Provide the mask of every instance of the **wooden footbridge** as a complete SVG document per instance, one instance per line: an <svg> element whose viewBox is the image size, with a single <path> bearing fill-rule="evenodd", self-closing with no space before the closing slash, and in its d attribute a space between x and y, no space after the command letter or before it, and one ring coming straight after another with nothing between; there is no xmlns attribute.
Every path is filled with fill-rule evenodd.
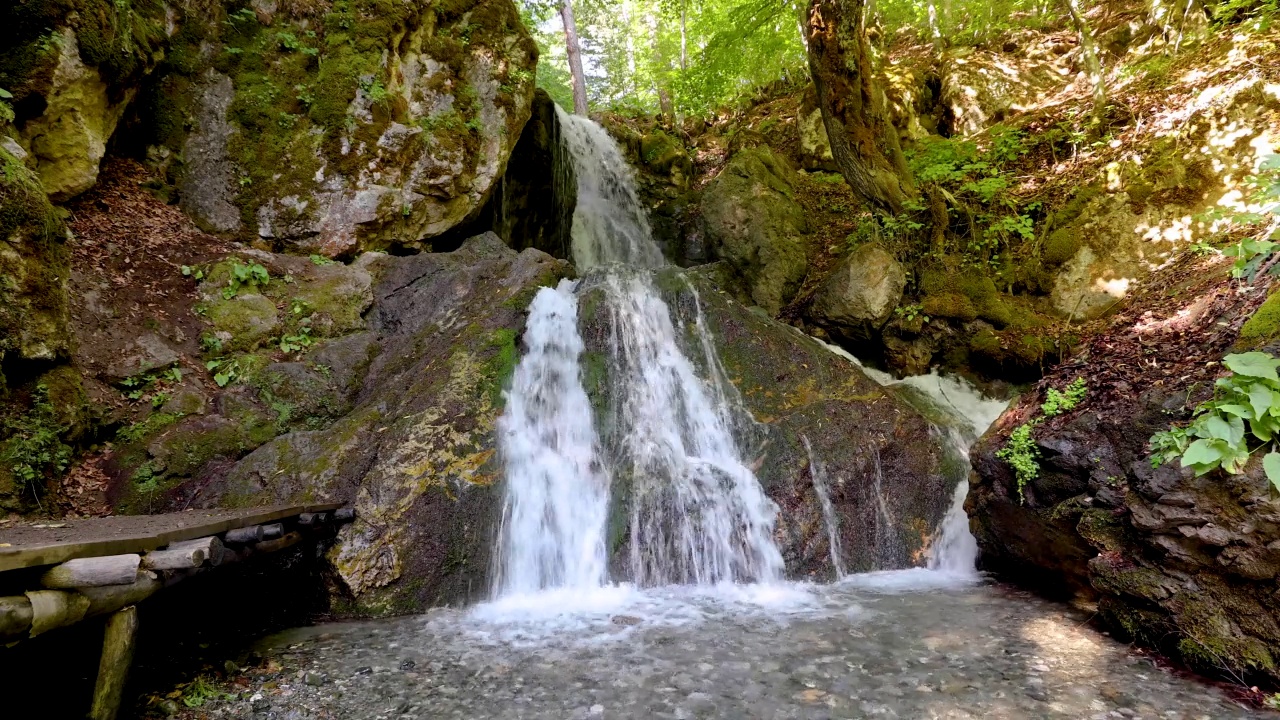
<svg viewBox="0 0 1280 720"><path fill-rule="evenodd" d="M60 521L40 521L0 527L0 645L8 646L93 617L107 616L103 645L89 719L114 720L121 703L123 687L132 659L137 622L136 605L162 589L191 576L258 555L282 550L300 542L308 532L354 519L354 511L333 503L299 506L277 506L231 510L195 511L149 516L122 516Z"/></svg>

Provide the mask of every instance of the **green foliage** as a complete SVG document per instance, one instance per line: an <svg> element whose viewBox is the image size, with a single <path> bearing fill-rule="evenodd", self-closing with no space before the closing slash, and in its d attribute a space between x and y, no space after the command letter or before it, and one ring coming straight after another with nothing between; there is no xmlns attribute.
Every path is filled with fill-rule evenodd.
<svg viewBox="0 0 1280 720"><path fill-rule="evenodd" d="M1253 452L1268 450L1263 462L1264 471L1275 488L1280 492L1280 453L1275 446L1280 430L1280 379L1277 375L1280 360L1262 351L1227 355L1222 363L1232 374L1216 380L1214 398L1197 406L1192 421L1187 425L1156 433L1150 440L1153 468L1181 457L1181 467L1191 467L1198 476L1219 468L1231 474L1240 474Z"/></svg>
<svg viewBox="0 0 1280 720"><path fill-rule="evenodd" d="M198 281L204 279L204 270L200 268L184 265L181 268L181 272L183 276L192 278Z"/></svg>
<svg viewBox="0 0 1280 720"><path fill-rule="evenodd" d="M1014 470L1017 483L1018 494L1021 502L1025 503L1025 485L1038 477L1040 467L1037 460L1040 454L1031 433L1037 422L1028 422L1016 428L1011 432L1005 447L996 452L996 457L1004 461Z"/></svg>
<svg viewBox="0 0 1280 720"><path fill-rule="evenodd" d="M304 325L296 333L283 335L280 340L279 347L282 352L289 353L298 352L311 346L315 342L311 336L311 328Z"/></svg>
<svg viewBox="0 0 1280 720"><path fill-rule="evenodd" d="M68 429L60 422L56 409L50 401L48 385L37 384L32 393L30 409L25 413L6 418L3 423L4 434L9 438L3 446L3 462L12 472L15 478L36 496L43 481L60 476L70 466L73 450L62 438Z"/></svg>
<svg viewBox="0 0 1280 720"><path fill-rule="evenodd" d="M239 358L232 359L222 358L216 358L205 362L206 370L214 373L214 379L218 387L225 387L242 376L244 371Z"/></svg>
<svg viewBox="0 0 1280 720"><path fill-rule="evenodd" d="M996 457L1004 461L1014 470L1020 501L1025 503L1025 486L1038 477L1040 468L1038 461L1040 453L1032 434L1033 429L1047 418L1057 416L1075 409L1083 401L1087 394L1087 384L1083 378L1075 378L1062 392L1053 387L1046 390L1046 398L1040 407L1041 416L1032 418L1012 431L1005 446L996 453Z"/></svg>
<svg viewBox="0 0 1280 720"><path fill-rule="evenodd" d="M1215 28L1219 29L1253 20L1258 29L1264 29L1280 11L1280 0L1222 0L1218 2L1205 2L1206 7L1212 19L1212 23Z"/></svg>
<svg viewBox="0 0 1280 720"><path fill-rule="evenodd" d="M930 320L929 316L924 314L923 306L918 304L899 306L894 309L894 313L908 323L914 322L916 319L920 319L927 324Z"/></svg>
<svg viewBox="0 0 1280 720"><path fill-rule="evenodd" d="M228 285L222 291L222 295L225 300L236 296L240 290L246 287L257 289L266 288L271 280L268 270L262 265L256 262L242 263L237 259L232 259L230 264Z"/></svg>
<svg viewBox="0 0 1280 720"><path fill-rule="evenodd" d="M1065 388L1065 392L1061 392L1054 388L1049 388L1046 393L1046 399L1040 408L1046 417L1053 417L1075 409L1087 394L1087 386L1083 378L1077 378Z"/></svg>
<svg viewBox="0 0 1280 720"><path fill-rule="evenodd" d="M1236 258L1232 268L1232 276L1251 285L1263 269L1268 268L1271 275L1280 274L1280 268L1272 261L1280 245L1280 193L1280 155L1270 155L1261 162L1257 173L1246 178L1244 199L1247 209L1239 210L1217 207L1199 216L1197 220L1212 223L1218 236L1233 236L1237 238L1233 245L1222 250L1223 255Z"/></svg>
<svg viewBox="0 0 1280 720"><path fill-rule="evenodd" d="M309 258L313 265L320 266L333 265L335 261L321 255L315 254L311 254Z"/></svg>

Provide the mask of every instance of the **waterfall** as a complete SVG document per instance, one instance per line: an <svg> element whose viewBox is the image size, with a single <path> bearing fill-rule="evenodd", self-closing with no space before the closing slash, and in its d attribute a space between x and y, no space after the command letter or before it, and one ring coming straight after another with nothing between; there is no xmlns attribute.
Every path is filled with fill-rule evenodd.
<svg viewBox="0 0 1280 720"><path fill-rule="evenodd" d="M577 292L589 287L601 290L612 331L607 370L616 400L615 438L610 447L601 447L593 429L590 405L582 384L582 342L577 329L577 298L573 284L539 292L530 308L524 355L520 360L499 429L499 444L505 468L505 495L495 589L498 597L544 589L600 587L608 581L605 537L611 492L625 491L630 508L628 578L642 585L780 581L785 567L772 535L777 510L744 460L733 433L734 410L699 307L694 328L707 377L702 377L683 349L669 309L652 281L652 273L666 264L652 236L628 166L616 144L597 123L560 112L563 139L573 160L579 190L572 228L573 257L579 270L587 274Z"/></svg>
<svg viewBox="0 0 1280 720"><path fill-rule="evenodd" d="M808 437L802 435L801 438L810 462L810 472L815 492L819 500L828 535L830 556L838 580L846 574L843 564L838 520L828 490L825 469L814 453Z"/></svg>
<svg viewBox="0 0 1280 720"><path fill-rule="evenodd" d="M498 422L499 445L506 470L506 497L501 524L501 552L497 557L495 586L498 596L532 592L552 587L585 588L599 587L606 579L605 529L609 483L596 462L597 442L589 400L582 384L579 360L584 348L577 326L577 305L571 281L562 281L557 289L542 288L531 303L524 339L526 351L515 371L505 410Z"/></svg>

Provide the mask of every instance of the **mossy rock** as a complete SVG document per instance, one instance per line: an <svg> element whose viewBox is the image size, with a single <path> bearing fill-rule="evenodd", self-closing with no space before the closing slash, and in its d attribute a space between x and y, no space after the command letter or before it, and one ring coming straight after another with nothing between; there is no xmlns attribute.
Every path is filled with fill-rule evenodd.
<svg viewBox="0 0 1280 720"><path fill-rule="evenodd" d="M222 351L234 351L253 350L269 339L279 335L282 327L278 310L271 299L256 293L243 293L227 298L219 297L203 306L205 317L212 323L214 336L219 339Z"/></svg>
<svg viewBox="0 0 1280 720"><path fill-rule="evenodd" d="M16 157L0 146L0 280L0 357L11 356L30 360L51 360L64 356L69 350L69 312L66 285L69 275L69 252L65 242L66 230L59 213L49 201L36 175Z"/></svg>
<svg viewBox="0 0 1280 720"><path fill-rule="evenodd" d="M320 15L283 7L270 12L229 4L207 17L183 18L201 29L176 36L167 80L147 98L148 122L175 155L191 160L175 166L185 208L203 226L251 237L278 249L350 258L364 250L403 246L421 249L431 239L477 217L504 169L531 111L537 50L512 3L505 0L335 0Z"/></svg>
<svg viewBox="0 0 1280 720"><path fill-rule="evenodd" d="M1280 336L1280 292L1272 292L1263 303L1259 306L1242 326L1239 335L1239 343L1242 347L1251 348L1259 346Z"/></svg>
<svg viewBox="0 0 1280 720"><path fill-rule="evenodd" d="M924 297L921 302L923 313L930 317L953 319L965 322L977 319L978 313L972 301L967 297L961 294L953 292L942 292Z"/></svg>

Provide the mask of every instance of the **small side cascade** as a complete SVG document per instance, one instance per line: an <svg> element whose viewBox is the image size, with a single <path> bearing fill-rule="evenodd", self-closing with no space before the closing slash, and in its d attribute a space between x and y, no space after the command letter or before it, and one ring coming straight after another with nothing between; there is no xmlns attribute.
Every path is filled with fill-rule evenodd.
<svg viewBox="0 0 1280 720"><path fill-rule="evenodd" d="M843 564L838 518L829 495L828 484L825 469L815 454L808 437L802 435L801 438L810 462L810 472L815 492L819 500L827 530L831 560L838 580L847 574Z"/></svg>

